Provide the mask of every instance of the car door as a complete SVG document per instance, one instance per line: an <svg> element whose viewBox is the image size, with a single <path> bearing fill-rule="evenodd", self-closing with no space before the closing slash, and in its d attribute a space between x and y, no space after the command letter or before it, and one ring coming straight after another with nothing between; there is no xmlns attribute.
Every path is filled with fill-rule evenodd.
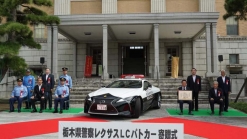
<svg viewBox="0 0 247 139"><path fill-rule="evenodd" d="M146 96L143 100L143 102L144 110L148 109L151 105L152 101L154 97L153 95L152 86L149 82L145 81L144 80L143 90Z"/></svg>

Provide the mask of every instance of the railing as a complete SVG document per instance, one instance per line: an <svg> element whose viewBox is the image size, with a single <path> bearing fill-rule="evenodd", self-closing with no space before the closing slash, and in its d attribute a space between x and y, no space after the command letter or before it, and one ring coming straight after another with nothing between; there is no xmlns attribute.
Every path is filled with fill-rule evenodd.
<svg viewBox="0 0 247 139"><path fill-rule="evenodd" d="M247 78L245 78L245 80L236 98L234 102L235 104L238 100L239 96L240 96L242 91L247 83Z"/></svg>

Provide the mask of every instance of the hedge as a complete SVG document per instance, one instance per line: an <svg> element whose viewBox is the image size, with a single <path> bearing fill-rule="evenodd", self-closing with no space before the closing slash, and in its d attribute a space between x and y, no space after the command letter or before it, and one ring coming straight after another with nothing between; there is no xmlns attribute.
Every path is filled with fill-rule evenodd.
<svg viewBox="0 0 247 139"><path fill-rule="evenodd" d="M239 110L245 113L247 113L247 103L245 102L241 102L233 103L235 102L230 102L230 107L234 108L235 109Z"/></svg>

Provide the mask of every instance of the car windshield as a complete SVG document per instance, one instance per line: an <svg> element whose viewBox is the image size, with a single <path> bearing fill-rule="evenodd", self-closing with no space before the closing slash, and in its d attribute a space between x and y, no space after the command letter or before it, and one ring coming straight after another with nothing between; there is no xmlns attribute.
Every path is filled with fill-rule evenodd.
<svg viewBox="0 0 247 139"><path fill-rule="evenodd" d="M107 86L105 87L108 88L141 88L142 86L142 81L140 80L118 80L120 81L115 81Z"/></svg>

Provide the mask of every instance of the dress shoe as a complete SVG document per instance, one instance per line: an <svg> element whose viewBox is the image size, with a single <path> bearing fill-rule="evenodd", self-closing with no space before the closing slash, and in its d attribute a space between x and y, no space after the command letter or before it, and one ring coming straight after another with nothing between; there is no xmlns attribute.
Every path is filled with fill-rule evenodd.
<svg viewBox="0 0 247 139"><path fill-rule="evenodd" d="M56 110L52 113L58 113L58 111Z"/></svg>
<svg viewBox="0 0 247 139"><path fill-rule="evenodd" d="M26 109L31 109L29 107L25 107L27 108L23 108Z"/></svg>
<svg viewBox="0 0 247 139"><path fill-rule="evenodd" d="M40 110L39 113L42 113L44 111Z"/></svg>
<svg viewBox="0 0 247 139"><path fill-rule="evenodd" d="M31 113L33 113L37 112L37 110L32 110Z"/></svg>
<svg viewBox="0 0 247 139"><path fill-rule="evenodd" d="M18 113L22 112L20 111L22 110L18 110Z"/></svg>
<svg viewBox="0 0 247 139"><path fill-rule="evenodd" d="M10 110L9 113L14 112L14 110Z"/></svg>
<svg viewBox="0 0 247 139"><path fill-rule="evenodd" d="M52 110L52 108L49 108L49 110Z"/></svg>
<svg viewBox="0 0 247 139"><path fill-rule="evenodd" d="M195 110L195 111L199 111L197 110L199 109Z"/></svg>
<svg viewBox="0 0 247 139"><path fill-rule="evenodd" d="M226 112L228 112L228 110L223 110Z"/></svg>
<svg viewBox="0 0 247 139"><path fill-rule="evenodd" d="M189 112L188 115L195 115L191 112Z"/></svg>
<svg viewBox="0 0 247 139"><path fill-rule="evenodd" d="M222 116L222 113L220 111L219 116Z"/></svg>
<svg viewBox="0 0 247 139"><path fill-rule="evenodd" d="M61 109L59 113L62 114L63 112Z"/></svg>
<svg viewBox="0 0 247 139"><path fill-rule="evenodd" d="M214 111L213 113L212 111L210 115L214 115Z"/></svg>
<svg viewBox="0 0 247 139"><path fill-rule="evenodd" d="M183 112L180 112L179 115L183 115Z"/></svg>

